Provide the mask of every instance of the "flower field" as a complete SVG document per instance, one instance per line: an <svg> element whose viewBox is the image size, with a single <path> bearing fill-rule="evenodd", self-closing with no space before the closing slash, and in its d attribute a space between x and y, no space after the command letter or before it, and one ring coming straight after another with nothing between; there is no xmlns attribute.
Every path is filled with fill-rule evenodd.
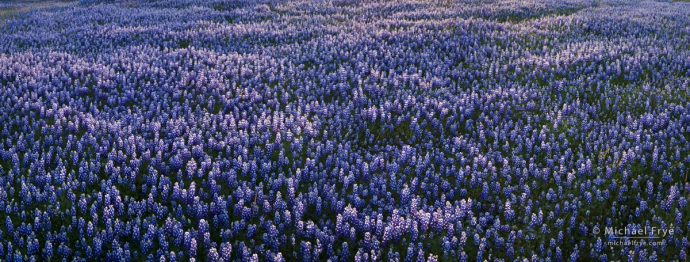
<svg viewBox="0 0 690 262"><path fill-rule="evenodd" d="M84 0L28 11L0 23L0 261L617 261L688 261L690 242L690 3L610 0L423 0L229 0L111 1ZM0 3L0 8L22 8L20 3Z"/></svg>

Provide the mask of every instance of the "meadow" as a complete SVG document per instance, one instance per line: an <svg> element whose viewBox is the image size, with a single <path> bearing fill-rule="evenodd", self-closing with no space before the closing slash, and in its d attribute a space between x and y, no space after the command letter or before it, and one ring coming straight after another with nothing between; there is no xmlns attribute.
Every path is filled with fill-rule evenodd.
<svg viewBox="0 0 690 262"><path fill-rule="evenodd" d="M0 3L0 261L10 261L664 261L688 261L690 225L690 3L610 0L470 0L446 1L398 0L230 0L108 1L86 0L78 2Z"/></svg>

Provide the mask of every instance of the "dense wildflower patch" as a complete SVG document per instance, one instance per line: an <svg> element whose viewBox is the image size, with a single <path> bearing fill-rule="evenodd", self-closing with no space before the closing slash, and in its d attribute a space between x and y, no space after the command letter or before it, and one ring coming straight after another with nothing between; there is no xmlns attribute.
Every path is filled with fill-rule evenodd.
<svg viewBox="0 0 690 262"><path fill-rule="evenodd" d="M69 260L330 261L545 260L688 260L690 221L690 141L690 5L682 3L607 1L393 1L210 1L180 0L172 1L89 1L32 12L3 24L0 33L0 261ZM648 228L649 245L619 245L614 241L635 239L628 233Z"/></svg>

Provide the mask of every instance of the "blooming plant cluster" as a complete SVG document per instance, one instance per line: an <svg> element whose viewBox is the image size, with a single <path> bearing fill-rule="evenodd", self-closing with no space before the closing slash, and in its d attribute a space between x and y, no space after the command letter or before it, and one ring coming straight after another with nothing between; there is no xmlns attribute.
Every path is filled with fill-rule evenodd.
<svg viewBox="0 0 690 262"><path fill-rule="evenodd" d="M690 227L690 5L686 3L569 0L403 1L307 0L176 0L168 1L86 1L28 13L1 26L0 35L0 261L84 260L215 261L454 261L514 260L565 261L590 260L688 260ZM659 245L607 245L619 236L604 233L606 228L626 228L632 231L652 227L674 234L650 235Z"/></svg>

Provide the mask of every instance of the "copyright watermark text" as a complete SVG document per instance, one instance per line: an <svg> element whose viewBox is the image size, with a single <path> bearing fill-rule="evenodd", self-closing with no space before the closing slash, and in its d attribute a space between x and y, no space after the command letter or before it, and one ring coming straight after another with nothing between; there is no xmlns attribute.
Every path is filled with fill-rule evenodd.
<svg viewBox="0 0 690 262"><path fill-rule="evenodd" d="M596 236L602 234L602 232L606 240L604 244L607 246L659 246L665 244L665 237L673 235L675 233L673 228L664 228L652 226L645 227L623 227L619 228L615 227L604 227L603 231L598 227L594 227L591 232Z"/></svg>

